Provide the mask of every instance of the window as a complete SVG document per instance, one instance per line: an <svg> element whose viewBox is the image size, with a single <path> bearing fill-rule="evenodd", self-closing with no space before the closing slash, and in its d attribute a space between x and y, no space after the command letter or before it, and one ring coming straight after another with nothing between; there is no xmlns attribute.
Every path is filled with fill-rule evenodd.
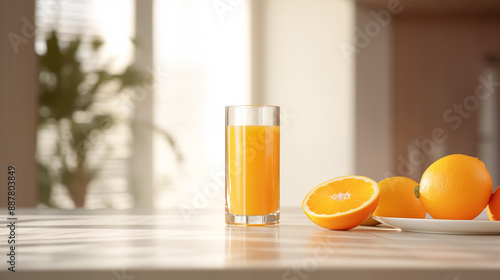
<svg viewBox="0 0 500 280"><path fill-rule="evenodd" d="M153 88L154 94L153 123L154 133L153 157L154 175L154 192L149 195L155 198L155 207L167 208L179 205L192 206L192 197L224 172L224 105L250 103L248 80L249 61L248 56L249 27L247 21L248 10L243 1L221 17L212 0L174 0L164 1L156 0L154 4L153 40L154 65L152 70L158 81ZM62 0L37 0L36 5L37 36L36 47L38 53L45 53L44 40L53 28L59 32L62 45L83 34L84 46L78 55L87 67L94 67L89 57L90 39L97 37L104 39L103 59L113 57L113 63L109 64L110 71L120 71L133 60L133 47L129 39L142 30L134 31L135 13L133 0L84 0L80 1ZM88 187L85 208L127 208L134 206L133 187L140 190L141 186L131 186L129 161L131 155L132 129L129 124L133 114L126 117L115 114L119 121L112 129L106 131L103 138L110 149L96 148L90 153L89 159L98 166L98 174ZM37 147L38 160L48 163L55 148L56 132L51 126L39 131ZM73 207L66 188L60 185L54 187L52 196L58 207L69 208ZM115 113L106 92L101 92L101 98L94 106L97 111ZM218 197L223 200L223 187L219 183ZM175 148L169 143L169 139L175 140ZM164 132L172 137L166 138ZM179 162L178 154L183 158Z"/></svg>

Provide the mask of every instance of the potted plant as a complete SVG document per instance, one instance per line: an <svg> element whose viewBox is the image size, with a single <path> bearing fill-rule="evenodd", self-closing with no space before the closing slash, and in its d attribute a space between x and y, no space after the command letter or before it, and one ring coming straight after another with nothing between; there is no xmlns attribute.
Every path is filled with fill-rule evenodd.
<svg viewBox="0 0 500 280"><path fill-rule="evenodd" d="M40 112L38 130L51 130L56 139L51 150L50 159L45 161L39 160L40 188L40 202L52 207L51 195L54 184L59 183L66 187L70 197L76 207L83 207L89 183L94 179L99 167L88 163L88 155L96 146L96 139L90 140L91 136L109 130L115 123L114 116L108 112L96 110L95 105L101 91L112 84L115 88L113 95L118 95L126 89L130 89L138 85L143 79L143 75L131 65L127 67L120 73L110 73L106 67L107 63L97 63L102 60L99 56L103 41L99 39L94 39L88 44L81 43L83 38L77 38L71 41L64 47L54 30L45 40L46 50L44 54L39 55L39 100ZM82 48L86 48L86 54L91 56L84 60L77 57Z"/></svg>

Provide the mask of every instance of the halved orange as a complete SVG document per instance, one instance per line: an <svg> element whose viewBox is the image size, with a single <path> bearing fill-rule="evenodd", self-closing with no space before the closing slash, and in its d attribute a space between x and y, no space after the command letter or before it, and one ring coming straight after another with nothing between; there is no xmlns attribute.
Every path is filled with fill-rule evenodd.
<svg viewBox="0 0 500 280"><path fill-rule="evenodd" d="M375 210L377 206L379 198L379 189L376 181L364 176L344 176L329 180L320 184L314 188L308 193L303 201L302 207L304 212L313 222L322 227L337 230L344 230L356 227L365 221Z"/></svg>

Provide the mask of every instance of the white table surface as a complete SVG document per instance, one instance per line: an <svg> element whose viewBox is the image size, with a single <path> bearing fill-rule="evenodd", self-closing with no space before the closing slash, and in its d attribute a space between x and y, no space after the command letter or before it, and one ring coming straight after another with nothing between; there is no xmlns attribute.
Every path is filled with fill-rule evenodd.
<svg viewBox="0 0 500 280"><path fill-rule="evenodd" d="M315 279L435 279L445 280L478 279L500 279L500 235L444 235L402 232L384 227L360 227L347 231L331 231L318 227L309 220L300 209L282 209L281 225L273 227L230 227L225 225L223 211L207 211L202 214L187 217L178 211L129 210L125 211L99 210L40 210L26 209L17 211L17 260L15 273L7 271L7 240L6 215L0 216L1 225L0 232L0 279L92 279L118 280L165 279L292 279L296 280ZM6 213L6 209L0 209L1 213Z"/></svg>

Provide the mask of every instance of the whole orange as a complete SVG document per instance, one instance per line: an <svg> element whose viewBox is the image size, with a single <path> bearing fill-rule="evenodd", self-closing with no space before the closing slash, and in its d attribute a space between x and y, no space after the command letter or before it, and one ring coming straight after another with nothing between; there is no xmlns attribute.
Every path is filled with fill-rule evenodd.
<svg viewBox="0 0 500 280"><path fill-rule="evenodd" d="M417 189L420 199L428 213L435 219L458 219L469 220L473 219L481 213L487 205L490 199L492 191L492 182L491 177L483 162L477 158L459 154L452 154L444 157L438 160L428 167L422 176L419 189Z"/></svg>
<svg viewBox="0 0 500 280"><path fill-rule="evenodd" d="M491 197L491 198L487 207L487 213L490 221L500 221L500 187L498 187Z"/></svg>
<svg viewBox="0 0 500 280"><path fill-rule="evenodd" d="M389 217L412 218L425 218L426 214L426 211L420 200L414 195L414 188L419 184L412 179L405 177L391 177L383 180L378 183L380 193L380 197L378 205L373 215L378 216Z"/></svg>

